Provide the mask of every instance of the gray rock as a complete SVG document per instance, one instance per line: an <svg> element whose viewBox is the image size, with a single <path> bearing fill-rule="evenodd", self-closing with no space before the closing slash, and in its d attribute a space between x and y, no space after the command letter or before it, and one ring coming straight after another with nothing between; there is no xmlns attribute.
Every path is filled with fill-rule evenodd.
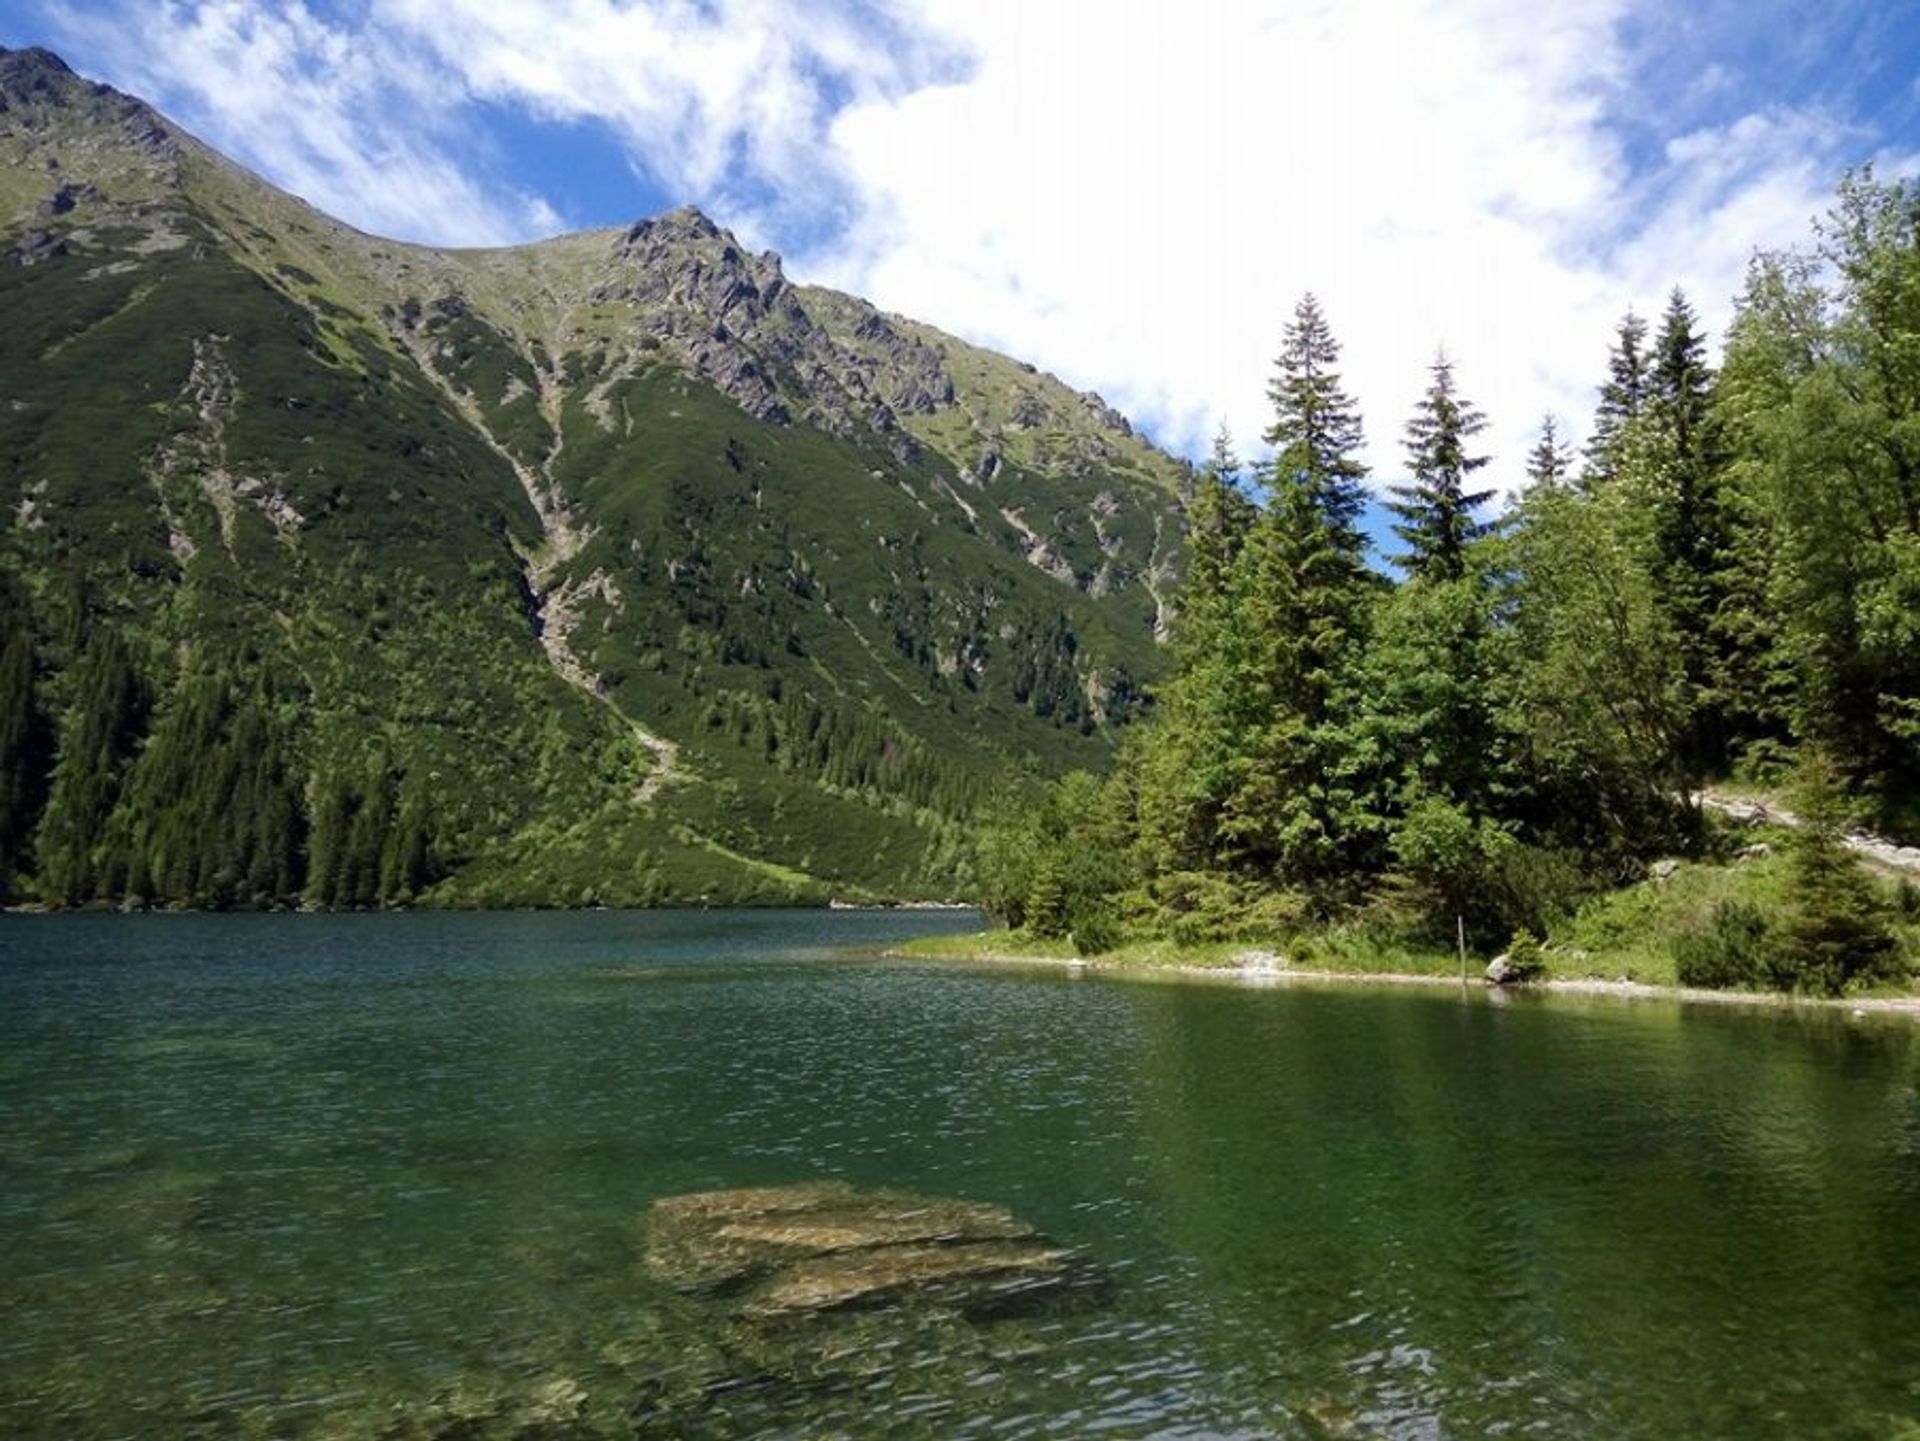
<svg viewBox="0 0 1920 1441"><path fill-rule="evenodd" d="M1248 949L1234 954L1231 958L1233 964L1241 971L1252 974L1276 974L1284 970L1287 964L1285 957L1279 953L1268 949Z"/></svg>
<svg viewBox="0 0 1920 1441"><path fill-rule="evenodd" d="M1742 847L1736 854L1736 862L1746 862L1770 857L1774 854L1772 846L1764 842L1759 842Z"/></svg>
<svg viewBox="0 0 1920 1441"><path fill-rule="evenodd" d="M1680 864L1678 860L1668 858L1655 861L1649 869L1649 875L1655 882L1664 882L1669 880L1676 874Z"/></svg>
<svg viewBox="0 0 1920 1441"><path fill-rule="evenodd" d="M1495 957L1486 967L1485 978L1490 985L1503 986L1519 983L1522 978L1518 967L1513 964L1509 955L1503 953Z"/></svg>
<svg viewBox="0 0 1920 1441"><path fill-rule="evenodd" d="M81 202L97 199L99 194L95 187L88 183L72 184L60 185L50 197L40 204L37 212L44 217L56 217L68 214Z"/></svg>

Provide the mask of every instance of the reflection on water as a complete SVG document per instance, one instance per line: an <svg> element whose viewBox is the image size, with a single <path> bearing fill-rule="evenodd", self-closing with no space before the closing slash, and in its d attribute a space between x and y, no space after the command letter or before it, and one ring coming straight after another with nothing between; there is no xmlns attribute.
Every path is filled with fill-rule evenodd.
<svg viewBox="0 0 1920 1441"><path fill-rule="evenodd" d="M1914 1031L1904 1022L1593 999L1488 1004L1478 993L1118 983L850 960L842 950L976 918L938 915L720 914L4 919L0 950L0 1434L22 1437L828 1435L1851 1437L1920 1436L1920 1111ZM984 1320L875 1293L861 1307L767 1321L666 1285L646 1264L648 1208L666 1196L832 1180L1003 1207L1099 1275L1098 1291Z"/></svg>

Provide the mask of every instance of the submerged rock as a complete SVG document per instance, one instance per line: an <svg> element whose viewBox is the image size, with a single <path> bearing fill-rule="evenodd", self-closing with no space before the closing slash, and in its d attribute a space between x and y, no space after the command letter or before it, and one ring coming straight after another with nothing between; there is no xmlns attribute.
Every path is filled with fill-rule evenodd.
<svg viewBox="0 0 1920 1441"><path fill-rule="evenodd" d="M648 1212L645 1266L650 1276L683 1292L739 1296L743 1316L766 1317L887 1303L968 1311L1001 1307L1012 1298L1055 1288L1069 1280L1071 1253L1038 1240L1032 1228L1000 1206L889 1190L860 1191L841 1182L701 1193L661 1200Z"/></svg>
<svg viewBox="0 0 1920 1441"><path fill-rule="evenodd" d="M887 1373L911 1373L918 1387L996 1373L1043 1348L1024 1313L1098 1295L1091 1269L1072 1251L1049 1242L1002 1206L887 1189L863 1190L839 1181L689 1194L657 1201L643 1217L643 1270L667 1291L658 1304L651 1336L635 1339L630 1371L642 1385L631 1415L639 1435L717 1434L737 1422L744 1431L805 1395L875 1383Z"/></svg>

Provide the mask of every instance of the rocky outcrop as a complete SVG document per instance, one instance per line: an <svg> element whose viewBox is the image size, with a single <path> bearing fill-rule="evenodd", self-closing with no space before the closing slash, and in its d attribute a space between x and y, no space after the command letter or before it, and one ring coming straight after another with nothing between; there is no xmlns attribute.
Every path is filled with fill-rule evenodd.
<svg viewBox="0 0 1920 1441"><path fill-rule="evenodd" d="M0 114L5 114L32 106L58 104L68 99L73 91L84 84L58 56L42 48L30 47L18 50L0 50Z"/></svg>
<svg viewBox="0 0 1920 1441"><path fill-rule="evenodd" d="M62 121L74 106L81 106L95 121L104 121L120 130L121 138L137 151L154 158L177 160L182 150L179 138L149 105L106 86L82 79L54 54L38 47L19 50L0 50L0 128L9 129L16 124L31 132Z"/></svg>
<svg viewBox="0 0 1920 1441"><path fill-rule="evenodd" d="M905 335L873 307L848 300L854 322L837 333L818 323L772 251L753 255L698 210L687 208L636 224L614 241L613 276L591 296L593 302L631 304L643 344L665 350L761 421L785 425L797 420L843 437L864 429L888 437L899 459L911 459L915 446L899 429L899 415L931 413L954 402L954 385L937 350Z"/></svg>

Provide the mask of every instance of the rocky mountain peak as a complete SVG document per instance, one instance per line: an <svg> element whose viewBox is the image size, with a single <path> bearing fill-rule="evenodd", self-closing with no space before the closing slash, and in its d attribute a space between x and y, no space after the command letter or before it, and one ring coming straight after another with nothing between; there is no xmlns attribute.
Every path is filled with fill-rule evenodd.
<svg viewBox="0 0 1920 1441"><path fill-rule="evenodd" d="M633 296L699 304L721 318L742 307L753 321L774 313L782 296L788 294L789 318L805 317L791 299L779 256L769 251L756 256L746 252L735 236L690 205L632 225L615 245L615 260L625 272L638 272L640 288Z"/></svg>
<svg viewBox="0 0 1920 1441"><path fill-rule="evenodd" d="M71 89L81 83L64 61L51 51L37 47L15 50L0 47L0 110L35 101L54 102L65 99Z"/></svg>
<svg viewBox="0 0 1920 1441"><path fill-rule="evenodd" d="M104 84L88 81L73 72L59 56L41 47L16 50L0 49L0 124L0 128L11 129L13 123L22 123L28 135L53 131L65 120L118 129L120 139L147 156L168 161L179 158L180 139L151 107Z"/></svg>

